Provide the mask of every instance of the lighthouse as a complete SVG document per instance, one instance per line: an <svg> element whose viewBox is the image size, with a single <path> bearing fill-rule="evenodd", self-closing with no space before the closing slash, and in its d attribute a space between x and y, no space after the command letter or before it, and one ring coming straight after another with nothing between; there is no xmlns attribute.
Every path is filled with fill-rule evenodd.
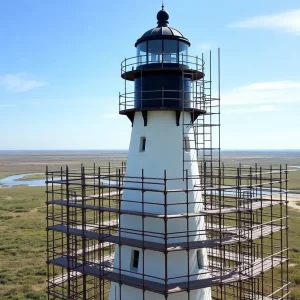
<svg viewBox="0 0 300 300"><path fill-rule="evenodd" d="M220 164L220 51L218 51L218 73L212 70L211 51L204 67L204 57L190 56L190 41L177 30L169 26L169 15L163 7L157 14L157 26L145 32L135 43L137 54L121 62L121 76L125 84L124 92L119 95L119 113L127 117L132 127L127 162L119 161L120 156L108 163L72 169L67 166L56 170L46 169L46 183L48 299L119 300L217 300L289 299L288 244L288 171L287 167L277 166L268 168L256 166L226 167ZM217 82L217 88L212 96L212 81Z"/></svg>
<svg viewBox="0 0 300 300"><path fill-rule="evenodd" d="M206 240L205 221L202 213L203 203L197 156L194 122L206 113L202 103L194 95L192 90L193 82L204 79L203 61L197 57L189 56L190 41L179 31L169 26L169 14L163 7L157 14L157 26L145 32L135 43L137 53L135 57L123 61L121 70L123 79L134 87L132 92L126 89L120 96L120 115L126 115L132 124L132 128L125 179L123 185L123 193L121 201L118 237L119 241L115 246L113 273L119 275L120 280L115 280L111 283L109 300L133 300L131 299L211 300L211 287L191 287L190 285L209 276L207 252L205 247L195 247Z"/></svg>

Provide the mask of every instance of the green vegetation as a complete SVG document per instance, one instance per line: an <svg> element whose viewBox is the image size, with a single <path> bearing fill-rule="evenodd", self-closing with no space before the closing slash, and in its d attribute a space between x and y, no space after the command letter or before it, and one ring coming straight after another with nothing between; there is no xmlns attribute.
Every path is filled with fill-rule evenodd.
<svg viewBox="0 0 300 300"><path fill-rule="evenodd" d="M289 181L288 183L288 187L291 191L292 189L294 193L300 193L300 169L296 170L298 171L293 171L289 172L288 177Z"/></svg>
<svg viewBox="0 0 300 300"><path fill-rule="evenodd" d="M45 174L43 173L32 173L34 174L29 174L19 179L19 180L24 181L38 179L45 179Z"/></svg>
<svg viewBox="0 0 300 300"><path fill-rule="evenodd" d="M37 187L18 186L11 188L0 188L0 300L40 300L47 299L45 291L46 287L47 268L46 261L46 223L45 200L44 187ZM67 164L72 168L78 168L82 161L86 167L92 167L94 162L113 160L116 165L124 157L113 157L108 155L101 157L97 154L75 154L55 155L45 153L44 156L31 155L27 156L13 155L5 159L0 156L0 179L9 175L33 172L44 173L46 164L51 169L59 169L61 165ZM292 284L292 293L291 300L300 300L300 212L289 208L289 242L290 252L289 273ZM289 173L289 188L300 189L300 170ZM227 157L224 164L237 165L238 161ZM254 158L260 164L266 166L273 163L270 161L260 161ZM299 160L288 163L292 165L300 165ZM281 159L277 159L272 162L277 163ZM274 271L278 274L280 267ZM28 177L25 179L38 179ZM248 163L246 158L244 163Z"/></svg>
<svg viewBox="0 0 300 300"><path fill-rule="evenodd" d="M46 299L45 291L46 283L46 267L45 260L46 242L44 196L44 188L18 186L13 188L6 188L0 189L0 238L1 242L0 247L0 299Z"/></svg>
<svg viewBox="0 0 300 300"><path fill-rule="evenodd" d="M283 169L287 163L287 165L289 170L288 177L289 180L288 187L291 191L292 189L294 193L300 193L300 169L294 166L300 166L300 159L299 152L271 151L272 152L256 151L236 151L238 152L230 151L225 151L221 153L221 158L226 167L233 166L231 167L236 167L240 164L247 167L254 166L256 162L258 166L264 168L269 168L271 165L275 168L279 168L279 164L282 164Z"/></svg>
<svg viewBox="0 0 300 300"><path fill-rule="evenodd" d="M46 298L45 290L46 286L46 249L45 197L43 187L32 187L16 186L18 187L0 189L0 238L1 242L0 249L0 299L4 300L9 299L15 300L36 299L41 300ZM290 228L289 232L290 264L289 272L292 283L292 300L299 299L300 291L300 271L299 267L300 263L300 219L299 212L290 209ZM279 268L276 272L280 272Z"/></svg>
<svg viewBox="0 0 300 300"><path fill-rule="evenodd" d="M1 170L0 175L0 180L11 175L16 175L16 173L8 171L5 172L5 171L2 172Z"/></svg>
<svg viewBox="0 0 300 300"><path fill-rule="evenodd" d="M300 217L299 212L291 209L289 211L290 220L289 218L289 249L290 247L289 255L290 259L289 264L289 277L292 284L292 290L291 300L296 300L300 299L300 257Z"/></svg>
<svg viewBox="0 0 300 300"><path fill-rule="evenodd" d="M47 268L46 261L46 224L45 187L30 187L22 185L9 188L0 188L0 300L42 300L47 299L45 290L46 288ZM43 173L41 174L31 174L23 178L24 180L44 178L45 167L48 165L50 170L59 170L61 166L68 164L71 169L80 168L81 161L86 168L92 168L95 161L105 166L108 160L113 161L113 165L119 165L121 161L127 157L123 154L117 155L108 153L104 155L92 152L83 153L71 152L54 153L52 152L40 154L26 152L25 154L15 153L0 156L0 179L12 175L27 173Z"/></svg>

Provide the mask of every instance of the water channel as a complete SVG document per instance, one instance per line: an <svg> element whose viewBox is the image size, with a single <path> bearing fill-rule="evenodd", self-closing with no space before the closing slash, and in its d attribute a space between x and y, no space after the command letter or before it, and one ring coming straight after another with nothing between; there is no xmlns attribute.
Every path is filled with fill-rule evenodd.
<svg viewBox="0 0 300 300"><path fill-rule="evenodd" d="M37 179L33 179L23 180L24 176L41 175L44 173L24 173L26 174L21 174L8 176L2 179L0 179L0 188L17 186L22 185L24 185L34 187L38 187L45 186L45 178ZM297 169L300 169L300 166L290 166L290 171ZM108 183L108 180L102 180L103 183ZM60 178L59 176L58 178L54 178L54 180L59 180ZM114 183L111 179L110 183L114 185ZM293 194L294 194L293 191L287 191ZM231 193L233 192L227 191L227 193ZM276 190L276 188L274 188L274 193Z"/></svg>

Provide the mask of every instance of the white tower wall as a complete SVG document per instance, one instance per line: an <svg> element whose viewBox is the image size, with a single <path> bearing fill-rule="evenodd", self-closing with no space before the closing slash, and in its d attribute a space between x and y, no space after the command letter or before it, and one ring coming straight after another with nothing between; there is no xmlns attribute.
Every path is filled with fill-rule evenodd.
<svg viewBox="0 0 300 300"><path fill-rule="evenodd" d="M190 114L186 112L181 114L179 127L176 123L175 111L149 111L147 126L144 126L144 120L140 111L136 113L133 124L127 164L126 178L121 205L122 209L151 213L164 214L165 210L164 204L167 203L167 214L181 214L189 212L201 211L203 207L201 191L180 192L168 192L166 198L163 192L145 191L143 196L141 191L126 189L128 187L142 188L141 180L142 172L144 177L159 178L161 180L151 179L144 179L143 188L158 189L162 191L165 189L163 178L166 170L166 178L176 178L175 180L168 180L166 186L168 190L189 188L191 191L195 185L200 185L194 140L193 126L186 127L181 124L190 121ZM187 281L187 275L190 274L190 280L205 278L203 269L198 269L197 250L169 252L167 256L167 274L165 268L165 253L149 250L144 250L144 260L142 249L125 246L121 246L121 252L116 244L114 265L116 273L120 267L123 274L139 278L143 278L154 282L165 283L163 279L167 276L169 283ZM142 232L143 228L145 233L144 240L165 244L165 225L163 219L144 217L144 225L142 217L123 214L120 218L120 227L127 230L121 232L122 237L126 237L143 240ZM187 241L187 229L189 229L189 240L192 241L205 239L205 231L204 216L190 217L187 225L187 218L168 219L167 226L168 243ZM142 290L128 286L122 285L120 298L120 286L116 283L111 283L110 300L123 299L165 299L165 296L147 291L143 294ZM168 295L169 300L185 299L194 300L211 300L210 288L191 291L189 298L187 291ZM183 127L185 136L189 137L190 150L184 152L184 159L189 162L184 165L188 173L188 182L182 179L183 173ZM137 270L132 267L133 250L139 250L139 262ZM208 265L206 249L201 249L199 253L202 265ZM142 137L146 137L146 144L145 151L140 151L140 145Z"/></svg>

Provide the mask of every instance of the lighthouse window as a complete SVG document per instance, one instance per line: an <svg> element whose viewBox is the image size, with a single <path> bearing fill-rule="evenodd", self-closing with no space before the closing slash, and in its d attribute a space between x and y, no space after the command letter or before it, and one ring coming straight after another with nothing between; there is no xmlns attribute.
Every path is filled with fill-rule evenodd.
<svg viewBox="0 0 300 300"><path fill-rule="evenodd" d="M204 267L203 257L203 253L202 250L203 249L197 251L197 258L198 268L201 269Z"/></svg>
<svg viewBox="0 0 300 300"><path fill-rule="evenodd" d="M184 55L188 55L188 45L186 43L179 41L179 53Z"/></svg>
<svg viewBox="0 0 300 300"><path fill-rule="evenodd" d="M190 152L190 143L189 138L190 137L186 136L184 138L184 148L185 152Z"/></svg>
<svg viewBox="0 0 300 300"><path fill-rule="evenodd" d="M163 43L163 61L166 63L177 63L178 53L178 42L174 40L164 40Z"/></svg>
<svg viewBox="0 0 300 300"><path fill-rule="evenodd" d="M140 140L140 152L144 152L145 150L146 142L146 138L145 137L141 137Z"/></svg>
<svg viewBox="0 0 300 300"><path fill-rule="evenodd" d="M137 250L133 250L131 260L131 269L136 270L138 268L139 260L139 251Z"/></svg>
<svg viewBox="0 0 300 300"><path fill-rule="evenodd" d="M188 46L187 44L183 42L179 42L179 63L183 64L187 64L188 62L188 56L187 58L188 52Z"/></svg>
<svg viewBox="0 0 300 300"><path fill-rule="evenodd" d="M148 63L161 63L162 61L162 40L150 40L148 43Z"/></svg>
<svg viewBox="0 0 300 300"><path fill-rule="evenodd" d="M142 42L144 43L140 43L137 47L137 61L138 65L147 63L147 42Z"/></svg>

